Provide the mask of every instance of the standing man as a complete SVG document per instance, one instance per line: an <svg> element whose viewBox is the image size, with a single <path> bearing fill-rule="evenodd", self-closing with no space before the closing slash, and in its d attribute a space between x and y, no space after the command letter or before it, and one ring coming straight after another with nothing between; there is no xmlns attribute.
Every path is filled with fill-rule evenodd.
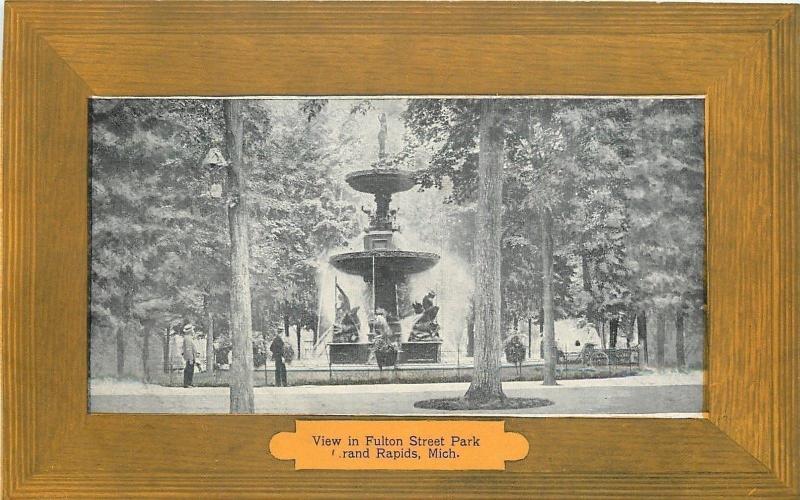
<svg viewBox="0 0 800 500"><path fill-rule="evenodd" d="M275 362L275 387L283 386L287 387L287 372L283 357L284 342L281 337L281 331L278 330L270 346L271 353Z"/></svg>
<svg viewBox="0 0 800 500"><path fill-rule="evenodd" d="M185 362L183 388L195 387L192 384L197 352L194 343L194 326L190 323L183 327L183 355Z"/></svg>

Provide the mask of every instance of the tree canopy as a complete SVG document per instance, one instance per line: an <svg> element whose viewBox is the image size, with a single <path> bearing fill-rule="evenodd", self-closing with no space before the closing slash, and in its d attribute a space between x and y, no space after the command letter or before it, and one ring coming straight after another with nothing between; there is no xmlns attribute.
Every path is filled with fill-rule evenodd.
<svg viewBox="0 0 800 500"><path fill-rule="evenodd" d="M527 318L542 324L564 318L574 318L602 333L613 322L631 327L641 313L675 316L676 325L683 325L683 315L702 310L704 303L704 165L702 101L689 99L515 99L496 100L497 129L501 135L502 197L500 248L501 319L506 332ZM244 103L243 159L248 175L249 241L253 326L256 331L317 328L320 265L327 251L346 245L356 237L365 221L357 207L369 198L350 189L343 180L347 172L372 166L376 156L377 116L384 111L390 116L387 166L415 170L418 188L431 196L407 194L414 203L399 206L408 239L423 242L455 256L469 269L476 265L475 243L482 99L355 100L295 99L291 100L249 100ZM227 188L223 168L203 162L212 148L225 152L222 101L214 99L98 99L91 102L91 335L164 328L184 320L202 324L213 316L215 336L223 340L229 331L230 268L226 210Z"/></svg>

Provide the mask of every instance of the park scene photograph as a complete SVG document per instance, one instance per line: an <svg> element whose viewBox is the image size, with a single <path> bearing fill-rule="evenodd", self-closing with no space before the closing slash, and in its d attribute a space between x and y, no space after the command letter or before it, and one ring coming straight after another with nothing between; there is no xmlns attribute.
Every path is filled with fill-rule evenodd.
<svg viewBox="0 0 800 500"><path fill-rule="evenodd" d="M247 413L307 415L591 415L702 416L706 351L704 99L697 97L334 97L94 98L89 102L90 286L88 405L92 413Z"/></svg>

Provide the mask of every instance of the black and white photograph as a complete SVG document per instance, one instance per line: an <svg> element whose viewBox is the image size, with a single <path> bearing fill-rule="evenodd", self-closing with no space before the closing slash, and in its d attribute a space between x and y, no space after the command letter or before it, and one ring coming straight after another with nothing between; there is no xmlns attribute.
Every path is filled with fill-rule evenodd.
<svg viewBox="0 0 800 500"><path fill-rule="evenodd" d="M221 97L93 98L89 109L89 411L93 413L247 413L303 415L703 416L706 349L704 98L695 96L588 97L582 96Z"/></svg>

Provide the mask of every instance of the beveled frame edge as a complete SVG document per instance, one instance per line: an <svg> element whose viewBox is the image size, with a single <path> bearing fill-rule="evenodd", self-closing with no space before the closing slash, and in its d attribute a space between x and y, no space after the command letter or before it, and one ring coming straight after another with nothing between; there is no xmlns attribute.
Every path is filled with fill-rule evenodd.
<svg viewBox="0 0 800 500"><path fill-rule="evenodd" d="M517 489L542 488L553 493L614 494L622 481L636 481L635 493L690 493L695 486L703 495L797 494L800 478L798 367L798 182L800 178L797 117L800 113L800 91L797 78L798 6L621 5L509 4L478 7L474 4L336 4L297 4L279 7L240 3L165 2L160 6L103 2L78 4L11 1L6 4L3 141L2 372L3 404L3 496L12 497L78 494L108 495L119 491L120 483L137 489L126 493L192 493L171 476L103 475L77 477L61 470L57 463L64 450L92 437L83 432L89 418L68 412L64 420L55 424L37 410L37 397L60 381L56 374L42 372L41 361L52 361L40 347L59 346L58 340L41 340L42 325L59 318L36 316L48 292L34 282L38 272L56 271L59 263L37 261L37 242L47 241L38 222L49 221L65 207L57 201L42 203L58 194L51 179L44 181L36 175L59 174L40 165L85 161L86 132L59 128L58 123L86 119L81 99L96 92L61 48L54 48L52 36L61 34L179 32L187 29L175 20L199 14L213 15L220 23L207 27L207 33L368 33L375 30L403 33L489 34L694 33L744 34L752 39L752 47L708 88L709 165L733 166L743 154L767 172L763 186L771 192L767 207L762 198L737 209L737 215L766 211L760 222L770 235L765 244L735 250L743 260L768 257L752 275L759 287L744 290L743 296L714 298L727 283L718 276L734 263L714 248L709 248L710 315L749 299L765 317L757 318L752 329L769 340L763 352L751 351L742 332L727 342L719 334L729 324L742 331L747 319L712 322L711 341L721 340L721 349L733 356L743 349L746 374L711 367L710 381L725 388L708 388L709 421L765 466L747 473L647 475L569 474L572 485L560 484L568 477L548 472L508 474L487 484L501 482ZM208 474L218 484L217 493L291 493L289 486L252 486L256 476ZM316 476L330 494L343 494L354 475L321 473ZM410 486L416 494L437 490L450 476L425 472ZM42 140L83 143L83 158L72 151L67 159L39 146ZM51 241L85 247L87 238L68 229L76 220L67 220ZM458 476L473 493L486 493L487 475ZM760 109L723 109L732 98L743 95ZM56 274L48 289L71 285L77 277ZM724 225L709 228L709 239L742 229ZM401 484L396 475L372 474L383 486ZM153 24L152 14L139 12L162 8L163 24ZM753 388L755 398L740 398L737 392ZM72 369L85 367L85 360L67 361ZM374 24L382 15L400 23ZM734 276L732 284L740 289L743 276ZM59 405L82 405L86 403L70 399ZM520 426L508 419L507 431ZM285 16L269 16L279 9ZM305 480L312 476L290 473ZM751 139L749 125L757 128ZM753 116L764 122L752 125ZM765 74L769 85L761 88Z"/></svg>

